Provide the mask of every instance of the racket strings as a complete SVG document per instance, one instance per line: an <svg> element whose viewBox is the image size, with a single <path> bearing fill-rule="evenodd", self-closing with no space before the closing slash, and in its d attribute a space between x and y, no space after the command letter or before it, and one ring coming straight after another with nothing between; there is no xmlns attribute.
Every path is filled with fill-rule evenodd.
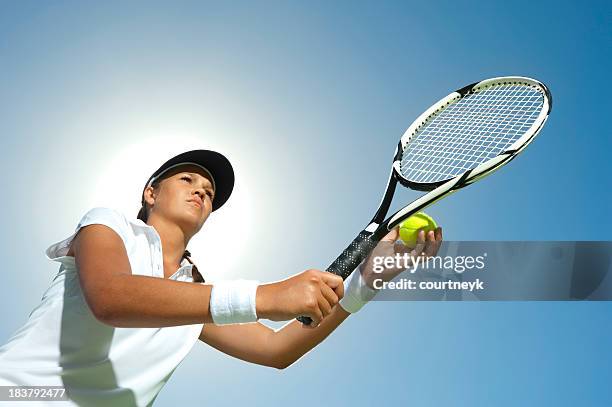
<svg viewBox="0 0 612 407"><path fill-rule="evenodd" d="M520 107L525 104L525 100L519 99L520 104L507 108L505 113L500 106L501 99L495 96L494 92L490 92L479 99L475 98L468 99L461 105L457 104L423 130L415 146L420 148L420 153L426 153L429 160L416 160L419 165L416 169L433 172L445 176L449 171L437 171L431 160L431 153L438 152L441 159L442 170L454 167L462 171L472 168L473 164L496 155L489 150L501 149L513 139L504 136L504 131L511 130L521 130L516 124L525 118L516 116L524 112ZM517 100L515 92L506 93ZM439 136L434 138L430 136Z"/></svg>
<svg viewBox="0 0 612 407"><path fill-rule="evenodd" d="M403 176L412 182L427 183L442 181L459 175L498 155L523 135L530 128L537 118L543 106L543 93L538 89L528 85L497 85L465 96L455 103L450 105L424 124L411 139L403 154L400 167Z"/></svg>

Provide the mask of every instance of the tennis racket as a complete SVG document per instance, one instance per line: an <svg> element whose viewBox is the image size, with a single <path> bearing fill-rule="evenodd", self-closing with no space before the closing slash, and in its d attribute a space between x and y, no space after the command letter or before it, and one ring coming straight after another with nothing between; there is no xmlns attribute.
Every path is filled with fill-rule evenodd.
<svg viewBox="0 0 612 407"><path fill-rule="evenodd" d="M539 133L547 119L552 107L552 97L547 87L539 81L525 77L497 77L468 85L441 99L417 118L401 137L394 155L390 174L386 189L377 211L370 222L326 270L346 279L367 256L387 233L407 218L444 197L490 174L515 158ZM402 186L427 193L385 219L398 183ZM302 316L297 319L308 326L311 322L311 318Z"/></svg>

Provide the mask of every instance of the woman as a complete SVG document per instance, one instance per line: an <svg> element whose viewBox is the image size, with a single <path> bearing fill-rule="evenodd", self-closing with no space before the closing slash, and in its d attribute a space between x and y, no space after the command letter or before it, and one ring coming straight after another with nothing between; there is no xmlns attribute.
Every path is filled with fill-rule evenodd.
<svg viewBox="0 0 612 407"><path fill-rule="evenodd" d="M83 217L72 236L48 248L47 256L61 264L59 272L25 325L0 350L0 386L58 386L66 390L66 401L51 405L102 405L117 406L150 405L172 373L198 339L230 355L246 361L281 369L287 367L323 340L345 319L375 295L375 291L365 284L360 272L353 273L344 283L339 276L316 270L308 270L282 281L266 284L241 280L206 284L186 251L187 243L202 227L209 215L227 201L233 188L234 176L231 164L222 154L206 150L194 150L179 155L164 163L148 180L142 194L142 208L134 221L111 209L94 208ZM435 234L421 235L416 252L431 256L437 252L442 236L439 228ZM277 332L260 323L257 319L293 320ZM307 327L292 319L301 315L309 316L314 322ZM395 229L384 239L393 242L398 237Z"/></svg>

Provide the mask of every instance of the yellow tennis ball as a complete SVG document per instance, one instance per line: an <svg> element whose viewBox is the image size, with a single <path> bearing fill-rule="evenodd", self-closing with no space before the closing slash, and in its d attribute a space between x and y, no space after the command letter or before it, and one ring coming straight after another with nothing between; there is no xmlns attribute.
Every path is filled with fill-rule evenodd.
<svg viewBox="0 0 612 407"><path fill-rule="evenodd" d="M399 231L400 237L405 244L409 246L415 246L416 244L419 230L423 229L426 233L430 231L434 231L437 227L435 220L423 212L420 212L413 215L401 223Z"/></svg>

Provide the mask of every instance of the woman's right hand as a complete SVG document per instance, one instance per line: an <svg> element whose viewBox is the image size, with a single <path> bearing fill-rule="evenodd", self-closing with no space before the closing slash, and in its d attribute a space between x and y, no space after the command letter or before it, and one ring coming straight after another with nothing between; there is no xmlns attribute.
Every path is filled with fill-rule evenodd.
<svg viewBox="0 0 612 407"><path fill-rule="evenodd" d="M256 309L258 317L275 321L285 321L301 316L310 317L313 321L308 327L313 328L319 325L322 319L330 313L332 309L344 295L344 287L342 278L329 272L311 269L284 280L278 282L260 285L257 289L256 298Z"/></svg>

